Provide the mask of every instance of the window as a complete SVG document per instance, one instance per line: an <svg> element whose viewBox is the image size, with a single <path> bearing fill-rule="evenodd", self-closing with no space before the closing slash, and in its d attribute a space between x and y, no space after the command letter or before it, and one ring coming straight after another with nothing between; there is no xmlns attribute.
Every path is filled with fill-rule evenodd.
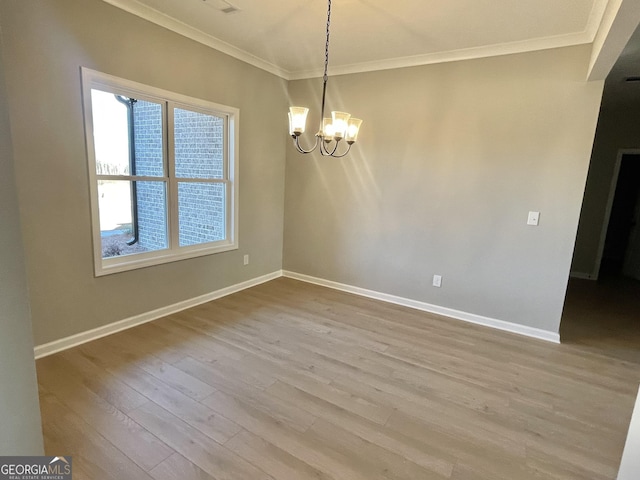
<svg viewBox="0 0 640 480"><path fill-rule="evenodd" d="M237 249L238 187L237 183L239 110L165 91L83 68L82 73L85 125L90 181L95 272L97 276L204 255Z"/></svg>

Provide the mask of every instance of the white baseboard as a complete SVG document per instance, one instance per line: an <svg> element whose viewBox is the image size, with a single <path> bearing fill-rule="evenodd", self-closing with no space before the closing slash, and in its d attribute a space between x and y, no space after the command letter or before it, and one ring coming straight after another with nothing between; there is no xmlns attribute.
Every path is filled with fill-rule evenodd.
<svg viewBox="0 0 640 480"><path fill-rule="evenodd" d="M555 343L560 343L560 334L539 329L439 306L401 297L365 289L290 271L278 271L259 277L206 294L125 319L94 329L67 337L45 344L36 346L33 351L37 359L95 340L187 309L240 291L275 279L282 276L383 301L453 318L464 321Z"/></svg>
<svg viewBox="0 0 640 480"><path fill-rule="evenodd" d="M597 276L593 274L586 273L582 272L572 272L574 271L570 272L570 277L572 278L590 280L597 280Z"/></svg>
<svg viewBox="0 0 640 480"><path fill-rule="evenodd" d="M467 322L522 335L559 344L560 340L559 332L557 333L504 321L431 304L361 288L289 271L283 271L283 276L294 279L350 293L412 308L436 314L453 318Z"/></svg>
<svg viewBox="0 0 640 480"><path fill-rule="evenodd" d="M46 344L36 346L34 350L35 358L37 359L83 344L163 317L243 290L283 276L281 270L272 273L193 298L189 299L151 311L147 312L113 323L51 342Z"/></svg>

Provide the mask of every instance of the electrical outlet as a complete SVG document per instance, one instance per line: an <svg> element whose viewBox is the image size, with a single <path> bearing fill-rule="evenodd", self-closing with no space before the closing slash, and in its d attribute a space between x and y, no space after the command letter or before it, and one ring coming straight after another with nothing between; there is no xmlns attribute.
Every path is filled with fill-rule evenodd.
<svg viewBox="0 0 640 480"><path fill-rule="evenodd" d="M442 283L442 276L440 275L434 275L433 278L433 286L436 287L440 288Z"/></svg>
<svg viewBox="0 0 640 480"><path fill-rule="evenodd" d="M247 254L245 254L243 259L243 263L245 266L249 264L249 255Z"/></svg>
<svg viewBox="0 0 640 480"><path fill-rule="evenodd" d="M528 219L527 224L529 225L536 226L539 224L539 220L540 212L530 211L528 215Z"/></svg>

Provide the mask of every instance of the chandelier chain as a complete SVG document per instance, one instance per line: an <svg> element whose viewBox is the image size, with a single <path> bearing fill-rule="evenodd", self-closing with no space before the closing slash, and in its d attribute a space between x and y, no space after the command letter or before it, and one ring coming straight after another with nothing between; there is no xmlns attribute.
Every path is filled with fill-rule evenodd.
<svg viewBox="0 0 640 480"><path fill-rule="evenodd" d="M323 79L326 81L328 77L327 74L328 70L329 56L330 30L331 16L331 0L328 0L328 10L327 15L326 34L325 55L324 74Z"/></svg>
<svg viewBox="0 0 640 480"><path fill-rule="evenodd" d="M320 132L322 129L322 119L323 119L325 110L326 92L328 77L329 50L330 38L331 9L331 0L328 0L327 22L326 27L325 59L324 68L323 82L322 101L321 107L320 128Z"/></svg>

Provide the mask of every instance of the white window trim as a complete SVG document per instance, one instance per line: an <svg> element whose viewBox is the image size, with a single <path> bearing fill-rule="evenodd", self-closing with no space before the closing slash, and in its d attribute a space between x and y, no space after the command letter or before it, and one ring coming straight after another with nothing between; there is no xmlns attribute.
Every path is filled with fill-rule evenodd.
<svg viewBox="0 0 640 480"><path fill-rule="evenodd" d="M81 72L86 147L88 160L94 264L95 277L238 249L239 187L238 183L239 155L239 109L171 92L82 67ZM161 103L169 102L178 107L187 107L192 110L209 114L213 113L226 118L225 127L226 146L224 164L227 174L225 178L217 182L226 184L226 240L204 244L179 247L174 240L177 235L177 205L169 189L172 183L177 186L177 180L173 175L171 167L173 163L173 133L169 127L168 138L162 138L167 157L165 167L167 176L161 177L153 177L153 181L165 181L167 185L167 202L168 212L167 219L169 248L155 251L102 259L102 243L100 229L98 190L98 181L93 134L93 122L91 92L92 88L107 90L116 89L133 97L146 99ZM136 180L144 180L144 177L136 177Z"/></svg>

